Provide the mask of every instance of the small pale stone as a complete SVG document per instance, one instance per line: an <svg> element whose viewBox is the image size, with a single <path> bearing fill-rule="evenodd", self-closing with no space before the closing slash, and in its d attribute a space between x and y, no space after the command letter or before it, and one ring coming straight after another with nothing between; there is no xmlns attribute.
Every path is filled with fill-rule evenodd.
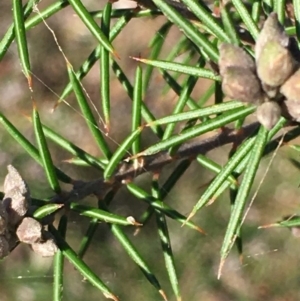
<svg viewBox="0 0 300 301"><path fill-rule="evenodd" d="M278 121L280 119L281 113L281 109L277 102L271 101L269 101L264 103L259 106L258 107L256 112L258 121L263 125L266 129L271 130Z"/></svg>
<svg viewBox="0 0 300 301"><path fill-rule="evenodd" d="M18 237L19 240L24 243L30 244L38 242L42 239L42 225L36 220L30 217L26 217L22 220L21 224L18 227L16 233Z"/></svg>

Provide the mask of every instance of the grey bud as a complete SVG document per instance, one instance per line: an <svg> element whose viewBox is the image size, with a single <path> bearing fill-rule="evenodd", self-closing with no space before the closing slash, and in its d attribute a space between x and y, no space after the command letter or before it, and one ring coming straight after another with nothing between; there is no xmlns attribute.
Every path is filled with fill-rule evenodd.
<svg viewBox="0 0 300 301"><path fill-rule="evenodd" d="M254 72L256 68L255 65L253 58L245 51L241 48L237 46L227 43L221 43L219 46L219 50L220 54L219 59L218 65L219 63L219 71L222 77L225 73L225 70L230 67L239 67L248 69Z"/></svg>
<svg viewBox="0 0 300 301"><path fill-rule="evenodd" d="M268 17L265 22L259 35L256 42L255 49L255 56L257 61L261 54L261 53L267 42L271 41L275 41L276 42L281 46L285 48L289 47L289 38L287 34L285 33L284 28L279 22L277 13L273 12L268 16Z"/></svg>
<svg viewBox="0 0 300 301"><path fill-rule="evenodd" d="M281 113L281 109L277 102L271 101L267 101L269 102L265 102L259 106L258 107L256 112L258 121L263 125L266 129L271 130L278 121L280 119Z"/></svg>
<svg viewBox="0 0 300 301"><path fill-rule="evenodd" d="M21 224L18 227L16 233L20 241L25 243L30 244L38 242L43 239L42 238L42 225L36 220L30 217L26 217L22 220Z"/></svg>
<svg viewBox="0 0 300 301"><path fill-rule="evenodd" d="M222 89L225 95L230 98L239 100L244 102L255 103L259 103L263 100L263 96L259 80L251 70L237 67L229 67L228 69L227 67L222 80Z"/></svg>
<svg viewBox="0 0 300 301"><path fill-rule="evenodd" d="M276 87L282 85L292 74L295 70L296 66L296 62L291 54L288 49L283 47L276 41L268 41L264 47L261 51L260 55L257 60L257 73L262 82L272 87Z"/></svg>

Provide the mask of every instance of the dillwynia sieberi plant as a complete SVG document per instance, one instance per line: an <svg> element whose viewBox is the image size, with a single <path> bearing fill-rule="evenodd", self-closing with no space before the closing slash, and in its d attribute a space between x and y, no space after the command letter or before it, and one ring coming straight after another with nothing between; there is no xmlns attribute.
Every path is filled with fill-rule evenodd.
<svg viewBox="0 0 300 301"><path fill-rule="evenodd" d="M159 256L151 237L144 244L141 236L133 237L124 230L133 226L137 233L154 224L148 223L154 216L156 236L161 243L161 256L171 289L177 300L181 300L181 288L192 282L199 291L198 277L186 281L186 275L200 275L202 266L193 267L184 275L176 270L176 261L172 251L172 238L169 234L168 220L174 220L178 231L195 230L197 234L205 232L192 219L202 208L213 203L225 191L230 190L230 215L221 247L220 276L223 265L235 243L242 255L242 228L245 217L244 213L261 159L278 147L280 139L273 139L287 123L299 121L299 58L298 53L300 10L298 1L289 6L283 1L254 1L250 5L240 0L210 4L192 0L172 1L159 0L139 1L141 6L151 9L134 9L114 10L110 1L103 10L91 11L79 0L60 0L40 11L37 0L29 0L23 8L20 0L13 0L13 23L0 42L0 62L5 61L14 39L18 48L17 66L21 65L29 87L24 108L32 110L31 127L35 139L34 143L19 130L17 121L10 122L6 106L0 116L4 136L9 133L29 156L24 156L31 166L42 166L51 194L47 195L37 175L33 183L41 188L30 192L24 182L30 176L19 167L15 169L10 165L0 209L0 257L6 259L19 249L22 242L28 243L37 254L54 256L53 301L62 300L69 288L64 288L64 259L68 260L93 286L108 298L119 300L118 295L123 293L124 300L154 300L151 289L145 293L142 281L134 282L135 272L119 273L119 265L127 261L118 252L118 248L101 239L101 248L107 247L102 257L92 248L97 264L90 264L82 259L99 239L96 230L100 222L106 225L133 264L139 268L156 293L167 301L165 289L159 282ZM39 47L27 46L43 38L36 33L30 41L31 29L44 25L52 35L56 45L65 61L65 69L57 71L58 66L49 69L68 74L68 82L56 103L56 112L60 112L63 103L76 107L74 111L84 119L87 130L76 142L63 136L75 126L70 116L60 115L51 127L45 124L40 97L35 94L36 82L32 65L36 57L32 51L40 51ZM119 57L125 47L113 44L115 39L122 36L124 29L133 18L151 17L163 14L168 20L159 28L150 44L150 53L147 59L133 58L148 65L143 69L142 64L135 65L135 78L131 81L131 71L121 67ZM75 69L60 44L59 37L48 25L48 18L67 7L81 20L90 38L97 45L83 63L77 57ZM188 204L184 195L184 209L180 212L173 199L166 202L167 196L178 184L193 161L216 175L200 192L197 188L191 195L193 205ZM150 94L154 68L160 71L165 85L177 95L171 113L159 119L145 100ZM95 118L95 107L90 102L82 81L99 62L100 75L97 81L101 96L99 102L103 115L103 124ZM118 197L117 193L131 197L130 208L132 215L137 215L133 202L139 200L148 206L137 221L130 215L120 214L114 213L114 203ZM68 236L67 225L71 213L88 219L89 225L84 235L79 231L74 234L81 242L77 251L73 244L74 235ZM182 231L176 237L176 252L183 247L185 251L181 261L185 266L189 266L188 254L196 258L201 248L193 253L187 245ZM226 144L233 144L226 161L214 162L207 153ZM110 138L115 127L121 128L127 115L131 115L129 132L123 140ZM49 148L49 140L58 148L57 153L67 154L68 163L76 167L70 172ZM166 51L168 34L172 27L180 28L178 43ZM102 266L108 263L110 268L115 265L118 276L111 281L103 280ZM121 100L114 100L112 91L114 82L131 102L120 105ZM141 135L147 127L156 138L147 148L142 145ZM210 81L210 86L202 92L198 100L191 94L199 81L202 87L204 80ZM279 138L287 142L300 135L300 130L297 125ZM147 171L151 174L151 181L147 190L136 178ZM89 134L96 145L94 155L86 150L90 147L80 142ZM291 218L273 225L291 227L299 226L299 218ZM93 180L87 179L76 171L78 165L86 167ZM256 122L250 123L246 118L255 112L262 126ZM164 96L155 84L157 94L153 101L157 104ZM57 27L75 23L74 19L66 19L61 23L55 22ZM209 216L208 234L215 221L224 219ZM121 62L129 60L139 45L135 45ZM83 52L71 41L72 55ZM88 195L96 199L97 204L85 204ZM70 104L66 99L72 93L77 104ZM17 213L13 204L22 205L22 214ZM198 180L206 177L202 170L194 177ZM48 62L49 51L37 65ZM112 121L112 111L122 114ZM170 169L166 176L162 172L167 164ZM124 40L130 44L135 32ZM194 245L204 235L200 235L191 243ZM7 147L8 143L3 143L2 147L8 153ZM18 111L14 108L9 108L16 116ZM116 142L117 148L111 147L111 142ZM176 133L175 126L183 124ZM131 113L123 109L130 107ZM213 270L209 260L209 271ZM223 92L229 99L224 100ZM176 166L169 164L179 161ZM57 79L51 76L51 82Z"/></svg>

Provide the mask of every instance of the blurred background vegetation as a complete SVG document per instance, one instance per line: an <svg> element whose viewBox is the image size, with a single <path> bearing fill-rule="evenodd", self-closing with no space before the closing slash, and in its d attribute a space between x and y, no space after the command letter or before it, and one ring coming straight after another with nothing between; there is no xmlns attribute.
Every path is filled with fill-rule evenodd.
<svg viewBox="0 0 300 301"><path fill-rule="evenodd" d="M300 270L300 241L283 228L258 229L258 226L274 222L287 215L297 213L299 206L299 172L289 159L299 160L299 155L285 145L278 152L250 211L243 227L244 241L244 259L242 265L234 248L225 265L221 279L217 281L217 271L219 263L219 253L230 211L230 201L227 193L211 206L207 207L196 215L192 221L204 228L208 235L203 236L168 219L168 222L183 300L227 301L231 300L268 301L286 301L299 300ZM53 108L68 80L65 62L49 30L43 23L27 32L34 83L34 98L44 123L95 156L100 155L80 113L72 94L52 113ZM149 283L114 238L105 224L100 224L92 243L84 259L115 293L122 300L161 300L159 294ZM19 301L52 300L52 258L40 258L25 245L21 245L0 263L0 301ZM25 117L31 114L32 106L31 95L19 62L16 45L13 44L0 64L0 100L1 112L7 116L27 138L34 142L34 135L31 124ZM76 70L97 44L70 6L47 20L65 54ZM113 44L120 57L118 62L132 82L137 64L130 56L148 57L149 51L149 42L165 20L163 16L150 18L132 19ZM1 128L0 143L0 184L4 179L7 164L13 164L27 181L34 197L48 197L52 195L42 168L29 158L7 133ZM188 170L165 200L182 213L188 214L213 175L194 161ZM133 228L124 229L153 269L169 300L175 300L168 281L155 222L151 221L135 237ZM131 110L130 100L113 74L111 74L112 125L108 140L114 150L130 130ZM159 72L155 72L144 100L156 117L169 114L177 98L174 92L166 91L164 82ZM99 300L105 299L100 292L87 283L73 267L66 262L63 300ZM76 179L92 179L100 177L99 173L89 168L73 166L65 162L71 156L49 142L55 164ZM125 216L131 215L138 219L140 215L147 207L144 203L137 202L126 189L120 189L112 206L112 211ZM74 249L78 250L80 241L88 226L88 219L70 212L67 239ZM101 116L99 86L99 67L97 63L82 83ZM12 20L11 1L0 1L0 38L4 35ZM221 165L226 163L229 146L209 152L209 156ZM172 28L164 45L166 53L178 42L180 33L176 28ZM207 81L199 80L192 94L196 100L200 97L207 86ZM104 8L105 0L97 1L84 1L90 11ZM152 178L147 173L134 180L143 187L148 188ZM156 140L149 131L143 131L143 149ZM268 156L263 159L257 179L258 184L272 156ZM177 163L173 163L164 169L161 181L165 179ZM54 1L44 0L38 6L40 11ZM85 203L95 204L96 200L90 197ZM182 54L178 54L177 59L181 61Z"/></svg>

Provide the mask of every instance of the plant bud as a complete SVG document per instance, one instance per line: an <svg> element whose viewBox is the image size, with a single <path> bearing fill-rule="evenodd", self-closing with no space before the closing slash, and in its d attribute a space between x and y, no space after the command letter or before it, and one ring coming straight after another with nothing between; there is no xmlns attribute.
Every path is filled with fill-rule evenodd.
<svg viewBox="0 0 300 301"><path fill-rule="evenodd" d="M257 73L262 82L272 87L277 87L281 85L291 76L295 69L296 63L292 55L287 48L282 47L277 41L268 41L265 45L260 54L257 61Z"/></svg>
<svg viewBox="0 0 300 301"><path fill-rule="evenodd" d="M255 56L257 61L261 54L261 53L267 42L272 41L277 42L277 45L278 44L284 48L288 47L290 41L288 35L285 33L284 28L279 22L277 13L273 12L268 16L257 39L255 47Z"/></svg>
<svg viewBox="0 0 300 301"><path fill-rule="evenodd" d="M219 45L219 49L220 55L218 65L219 63L219 71L222 77L224 75L227 68L232 67L239 67L248 69L254 72L255 72L256 67L254 61L250 55L240 47L227 43L222 43Z"/></svg>
<svg viewBox="0 0 300 301"><path fill-rule="evenodd" d="M298 69L285 83L281 86L280 91L288 100L299 101L300 103L300 69Z"/></svg>
<svg viewBox="0 0 300 301"><path fill-rule="evenodd" d="M20 241L25 243L30 244L38 242L42 239L42 225L36 220L30 217L26 217L22 220L21 224L18 227L16 232L17 236Z"/></svg>
<svg viewBox="0 0 300 301"><path fill-rule="evenodd" d="M277 102L271 101L270 101L262 103L260 106L259 105L256 112L257 116L257 119L266 129L271 130L278 121L280 119L281 113L281 109Z"/></svg>
<svg viewBox="0 0 300 301"><path fill-rule="evenodd" d="M259 103L263 100L263 96L259 80L251 70L237 67L229 67L224 74L222 82L222 89L225 95L230 98L239 100L244 102L255 103Z"/></svg>

